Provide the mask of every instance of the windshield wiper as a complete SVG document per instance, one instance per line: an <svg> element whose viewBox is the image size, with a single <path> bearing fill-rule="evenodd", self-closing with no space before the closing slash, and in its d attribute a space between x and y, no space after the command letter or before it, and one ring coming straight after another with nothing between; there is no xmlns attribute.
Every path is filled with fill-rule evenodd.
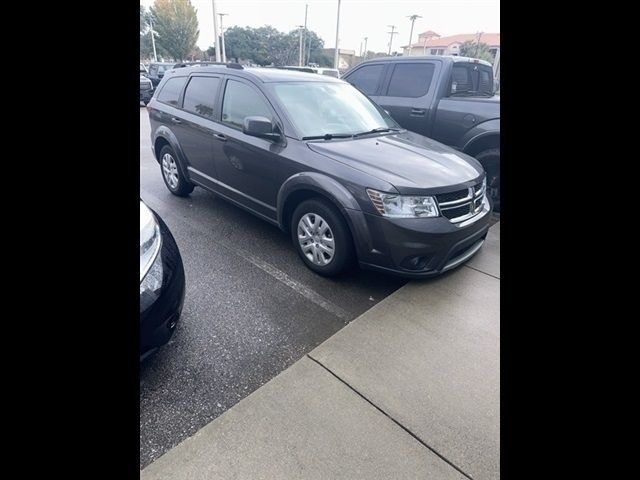
<svg viewBox="0 0 640 480"><path fill-rule="evenodd" d="M348 138L352 136L351 134L346 134L338 133L334 134L329 133L322 135L308 136L302 137L302 140L310 140L319 139L330 140L336 138Z"/></svg>
<svg viewBox="0 0 640 480"><path fill-rule="evenodd" d="M389 132L391 131L396 132L401 131L401 129L395 128L383 127L380 127L364 132L357 133L352 136L355 138L365 135L374 133Z"/></svg>

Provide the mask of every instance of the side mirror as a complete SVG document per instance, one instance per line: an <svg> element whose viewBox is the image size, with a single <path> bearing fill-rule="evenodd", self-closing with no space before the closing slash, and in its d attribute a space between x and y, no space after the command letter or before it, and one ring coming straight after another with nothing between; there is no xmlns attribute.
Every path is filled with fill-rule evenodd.
<svg viewBox="0 0 640 480"><path fill-rule="evenodd" d="M280 134L277 128L274 128L272 121L265 117L257 116L248 116L250 117L245 117L243 127L243 133L247 135L263 138L276 141L280 139Z"/></svg>

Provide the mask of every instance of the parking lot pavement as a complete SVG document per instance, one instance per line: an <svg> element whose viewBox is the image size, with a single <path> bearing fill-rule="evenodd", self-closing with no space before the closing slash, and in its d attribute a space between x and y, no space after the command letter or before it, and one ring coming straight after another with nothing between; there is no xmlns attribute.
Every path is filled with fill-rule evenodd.
<svg viewBox="0 0 640 480"><path fill-rule="evenodd" d="M429 281L409 283L372 308L257 391L142 471L141 480L296 478L337 478L352 479L413 478L494 480L499 478L500 420L500 282L498 265L500 240L499 224L493 227L487 246L474 267L466 265Z"/></svg>
<svg viewBox="0 0 640 480"><path fill-rule="evenodd" d="M287 235L271 225L199 188L185 199L171 195L164 185L158 165L151 152L147 111L140 108L140 197L162 217L172 231L182 255L186 274L186 296L182 316L171 342L140 366L140 464L142 468L205 425L299 359L349 322L404 284L403 280L374 273L356 270L337 280L325 279L307 269L297 255Z"/></svg>

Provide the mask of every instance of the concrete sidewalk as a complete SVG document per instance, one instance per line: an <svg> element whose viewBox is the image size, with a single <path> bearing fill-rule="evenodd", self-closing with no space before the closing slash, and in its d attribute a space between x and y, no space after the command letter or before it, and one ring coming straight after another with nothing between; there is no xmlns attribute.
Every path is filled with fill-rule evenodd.
<svg viewBox="0 0 640 480"><path fill-rule="evenodd" d="M493 226L483 249L466 265L435 279L409 283L368 311L279 375L142 471L140 479L391 479L499 479L499 358L500 222Z"/></svg>

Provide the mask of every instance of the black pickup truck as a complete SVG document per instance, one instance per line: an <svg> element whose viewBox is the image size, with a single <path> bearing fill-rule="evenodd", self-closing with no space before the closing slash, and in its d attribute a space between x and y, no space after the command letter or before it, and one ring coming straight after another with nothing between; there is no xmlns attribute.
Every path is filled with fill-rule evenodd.
<svg viewBox="0 0 640 480"><path fill-rule="evenodd" d="M453 147L474 157L482 163L487 173L487 181L496 210L500 211L500 97L495 94L492 64L482 60L455 56L378 57L349 69L342 78L355 86L390 113L401 126Z"/></svg>

